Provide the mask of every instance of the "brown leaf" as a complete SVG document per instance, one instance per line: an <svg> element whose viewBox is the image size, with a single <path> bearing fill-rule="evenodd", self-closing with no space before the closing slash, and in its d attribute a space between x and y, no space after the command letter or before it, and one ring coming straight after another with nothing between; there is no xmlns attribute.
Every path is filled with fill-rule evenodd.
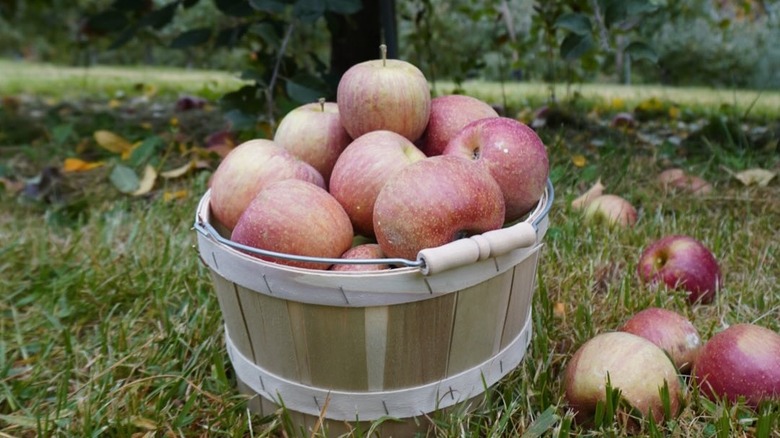
<svg viewBox="0 0 780 438"><path fill-rule="evenodd" d="M167 179L171 179L180 177L186 174L195 167L195 162L191 161L184 165L177 168L168 170L160 173L160 177Z"/></svg>
<svg viewBox="0 0 780 438"><path fill-rule="evenodd" d="M605 187L601 182L600 178L596 183L583 194L573 201L571 205L573 209L579 210L586 207L592 200L599 196L603 194Z"/></svg>
<svg viewBox="0 0 780 438"><path fill-rule="evenodd" d="M110 131L104 130L99 130L94 132L93 136L98 145L109 151L117 154L121 154L129 152L133 146L131 143L122 137Z"/></svg>
<svg viewBox="0 0 780 438"><path fill-rule="evenodd" d="M61 170L66 173L69 172L79 172L88 171L93 169L104 165L104 162L89 162L76 158L66 158L64 162Z"/></svg>
<svg viewBox="0 0 780 438"><path fill-rule="evenodd" d="M157 176L157 171L150 165L146 165L144 172L137 190L131 193L132 196L141 196L146 194L150 192L154 186Z"/></svg>
<svg viewBox="0 0 780 438"><path fill-rule="evenodd" d="M761 187L766 187L769 183L777 174L774 172L759 168L752 168L732 175L746 186L757 185Z"/></svg>

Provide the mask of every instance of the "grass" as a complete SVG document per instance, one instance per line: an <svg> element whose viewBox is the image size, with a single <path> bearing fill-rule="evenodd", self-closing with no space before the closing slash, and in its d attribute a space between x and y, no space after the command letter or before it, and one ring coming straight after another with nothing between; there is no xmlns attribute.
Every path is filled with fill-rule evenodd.
<svg viewBox="0 0 780 438"><path fill-rule="evenodd" d="M616 399L606 405L599 425L576 425L562 395L562 372L574 351L592 335L615 329L632 314L649 306L661 306L687 315L706 339L730 324L749 321L780 332L780 242L776 237L780 211L780 187L776 178L766 187L744 186L722 170L722 166L740 169L756 166L778 170L777 150L744 149L722 137L708 139L704 150L686 154L666 143L656 147L638 140L637 132L612 130L596 124L591 130L546 127L539 131L548 146L556 194L534 296L534 336L525 362L501 381L473 411L436 414L436 436L623 436L632 432L642 436L739 436L780 437L780 407L776 402L755 413L741 405L709 401L689 384L680 415L663 423L641 422L639 431L633 430L614 411ZM207 272L198 259L192 222L198 198L205 191L209 170L162 182L148 196L133 198L117 194L102 170L61 176L70 196L50 202L1 189L0 234L0 436L296 436L295 430L284 425L285 415L260 418L247 412L247 399L238 394L224 345L221 313ZM721 262L725 285L712 305L689 305L681 292L641 285L635 274L638 255L650 241L669 233L691 234L709 246ZM609 192L623 196L639 207L639 222L631 229L587 225L569 203L600 177ZM6 161L1 176L10 179L19 168L35 169L73 154L82 136L102 127L99 117L81 133L58 144L52 136L29 140ZM656 185L655 174L674 164L710 179L716 190L707 196L696 196L669 192ZM174 95L185 82L197 90L199 80L170 82L146 75L144 81ZM652 132L669 131L683 122L661 118L642 123ZM87 81L80 92L103 94L99 81ZM72 78L55 86L43 79L35 86L55 92ZM182 191L186 196L167 201L162 194ZM138 78L117 82L122 90Z"/></svg>

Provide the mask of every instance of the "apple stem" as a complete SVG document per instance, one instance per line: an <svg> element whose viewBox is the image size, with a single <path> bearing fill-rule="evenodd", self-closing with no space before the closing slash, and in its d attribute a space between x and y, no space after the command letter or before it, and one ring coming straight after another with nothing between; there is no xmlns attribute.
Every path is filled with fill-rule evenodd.
<svg viewBox="0 0 780 438"><path fill-rule="evenodd" d="M381 44L380 47L381 56L383 65L383 67L386 66L387 48L388 47L384 44Z"/></svg>
<svg viewBox="0 0 780 438"><path fill-rule="evenodd" d="M322 97L321 96L318 100L318 101L320 105L321 111L324 112L325 110L325 105L326 99Z"/></svg>

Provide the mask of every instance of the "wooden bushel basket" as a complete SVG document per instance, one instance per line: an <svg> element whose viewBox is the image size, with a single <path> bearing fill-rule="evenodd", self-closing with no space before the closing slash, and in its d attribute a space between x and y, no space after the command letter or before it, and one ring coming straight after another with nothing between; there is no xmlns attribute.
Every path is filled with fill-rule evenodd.
<svg viewBox="0 0 780 438"><path fill-rule="evenodd" d="M210 221L209 192L202 197L195 219L200 257L209 268L225 324L225 343L241 392L253 396L249 407L264 416L284 405L296 426L307 435L315 428L333 437L359 426L364 432L374 420L392 417L401 421L385 421L378 430L382 436L409 436L430 426L430 415L441 409L465 407L466 401L475 400L521 362L531 338L531 306L541 242L548 226L548 214L554 195L550 182L536 209L523 221L504 228L421 251L416 260L387 259L407 266L384 271L358 272L303 269L270 262L248 255L245 251L288 258L297 257L252 249L235 243L220 235Z"/></svg>

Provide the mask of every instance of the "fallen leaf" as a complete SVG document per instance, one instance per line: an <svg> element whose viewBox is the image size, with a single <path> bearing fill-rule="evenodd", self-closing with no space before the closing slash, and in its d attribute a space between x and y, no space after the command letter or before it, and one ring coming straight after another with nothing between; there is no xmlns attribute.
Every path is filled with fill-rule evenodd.
<svg viewBox="0 0 780 438"><path fill-rule="evenodd" d="M184 165L177 168L165 171L160 173L160 176L166 179L178 178L184 175L194 168L195 164L192 160Z"/></svg>
<svg viewBox="0 0 780 438"><path fill-rule="evenodd" d="M560 302L556 302L553 309L553 312L556 317L564 319L566 315L566 308L564 303Z"/></svg>
<svg viewBox="0 0 780 438"><path fill-rule="evenodd" d="M575 199L571 204L572 208L579 210L585 207L594 199L599 196L603 194L605 187L601 182L600 178L597 182L582 195Z"/></svg>
<svg viewBox="0 0 780 438"><path fill-rule="evenodd" d="M165 191L163 194L163 201L165 202L169 202L177 199L181 199L186 198L189 194L188 190L179 190L177 191Z"/></svg>
<svg viewBox="0 0 780 438"><path fill-rule="evenodd" d="M572 156L572 162L576 167L580 168L584 167L587 163L587 159L583 155L579 154Z"/></svg>
<svg viewBox="0 0 780 438"><path fill-rule="evenodd" d="M121 106L121 102L119 100L115 99L111 99L110 101L109 99L108 105L110 109L115 109Z"/></svg>
<svg viewBox="0 0 780 438"><path fill-rule="evenodd" d="M734 174L734 177L747 186L753 185L757 185L761 187L766 187L769 183L776 175L776 173L760 168L755 168L742 171Z"/></svg>
<svg viewBox="0 0 780 438"><path fill-rule="evenodd" d="M128 152L132 149L133 145L128 141L122 137L110 131L104 130L99 130L94 132L93 136L98 145L111 152L121 154Z"/></svg>
<svg viewBox="0 0 780 438"><path fill-rule="evenodd" d="M134 192L139 189L140 183L137 175L131 168L117 163L109 176L111 182L120 192L129 194Z"/></svg>
<svg viewBox="0 0 780 438"><path fill-rule="evenodd" d="M139 183L138 188L134 192L130 193L133 196L141 196L146 194L150 192L154 186L157 176L157 172L152 165L146 165L145 168L144 173Z"/></svg>
<svg viewBox="0 0 780 438"><path fill-rule="evenodd" d="M77 172L88 171L93 169L104 165L104 162L99 161L97 162L89 162L76 158L65 158L61 171L66 172Z"/></svg>

